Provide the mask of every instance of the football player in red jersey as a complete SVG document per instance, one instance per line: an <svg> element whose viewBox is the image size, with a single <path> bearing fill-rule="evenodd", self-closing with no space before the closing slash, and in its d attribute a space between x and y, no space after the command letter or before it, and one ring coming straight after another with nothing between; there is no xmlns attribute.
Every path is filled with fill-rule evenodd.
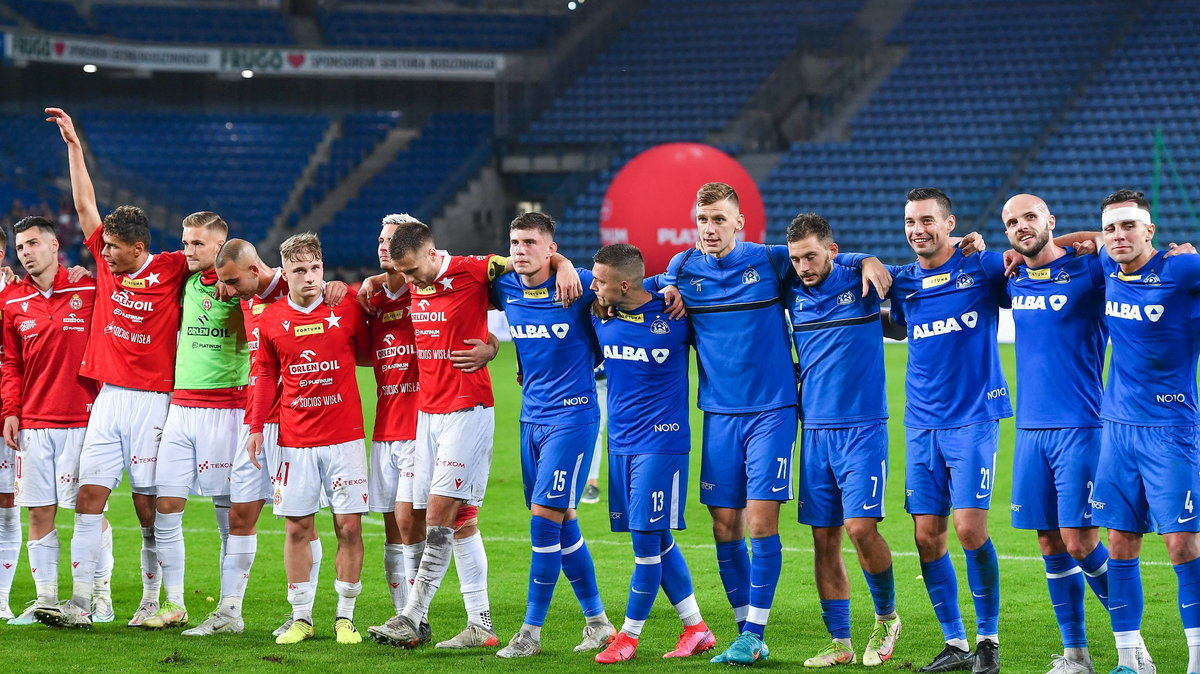
<svg viewBox="0 0 1200 674"><path fill-rule="evenodd" d="M53 606L58 600L58 563L61 549L54 520L58 507L74 509L78 490L78 464L88 417L100 384L60 365L81 360L89 334L97 283L91 278L72 279L67 269L57 262L59 245L54 223L42 217L30 216L13 225L17 257L28 273L25 279L11 285L3 313L4 351L2 390L5 442L18 453L16 505L29 508L29 534L28 553L38 599L11 624L34 624L36 608ZM112 615L109 580L112 567L111 531L105 521L100 564L95 577L93 614Z"/></svg>
<svg viewBox="0 0 1200 674"><path fill-rule="evenodd" d="M135 508L142 528L142 601L129 624L135 627L157 610L161 585L154 535L154 483L158 446L174 382L174 362L181 310L180 293L189 273L187 260L183 252L149 253L150 227L144 211L134 206L120 206L101 221L82 148L70 117L59 108L47 108L48 120L56 124L67 147L75 205L87 246L97 261L97 293L93 317L96 322L84 351L80 374L103 383L92 410L80 458L80 482L72 546L74 588L72 600L34 612L39 621L55 626L90 627L92 620L89 609L101 535L104 508L112 490L120 483L122 473L128 470Z"/></svg>
<svg viewBox="0 0 1200 674"><path fill-rule="evenodd" d="M254 368L256 381L264 385L254 387L248 451L256 456L262 452L264 421L277 393L265 383L281 379L279 448L275 472L275 514L286 518L285 563L293 623L275 642L281 644L293 644L313 636L311 569L311 542L322 493L329 497L338 544L335 587L339 597L333 628L339 643L358 643L362 639L353 622L355 599L361 591L362 558L361 515L367 511L367 470L362 409L355 372L356 362L369 362L370 343L365 314L354 300L346 299L333 308L323 304L323 263L320 243L314 234L293 235L280 246L289 289L287 300L272 304L261 315L257 326L259 342Z"/></svg>

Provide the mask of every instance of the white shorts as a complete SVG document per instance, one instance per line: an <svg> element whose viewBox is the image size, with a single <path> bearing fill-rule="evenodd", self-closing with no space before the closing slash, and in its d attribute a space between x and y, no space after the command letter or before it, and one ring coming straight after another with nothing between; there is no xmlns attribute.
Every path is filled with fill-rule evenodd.
<svg viewBox="0 0 1200 674"><path fill-rule="evenodd" d="M0 494L7 494L14 493L15 489L15 479L17 460L17 453L8 446L7 443L0 441Z"/></svg>
<svg viewBox="0 0 1200 674"><path fill-rule="evenodd" d="M240 430L233 458L230 476L230 499L232 503L248 503L271 500L273 495L272 478L278 455L278 439L279 427L278 423L265 423L263 431L264 435L263 452L258 458L261 468L256 468L246 449L249 439L249 425L242 425Z"/></svg>
<svg viewBox="0 0 1200 674"><path fill-rule="evenodd" d="M416 444L414 440L399 441L372 442L370 456L370 468L368 482L369 499L368 503L370 512L385 513L393 512L397 496L398 483L403 473L408 473L410 483L412 472L411 466L413 451Z"/></svg>
<svg viewBox="0 0 1200 674"><path fill-rule="evenodd" d="M106 383L102 387L94 403L80 456L79 471L79 485L97 485L112 490L120 484L123 471L128 470L132 492L143 494L154 494L156 466L159 445L170 404L170 394L126 388Z"/></svg>
<svg viewBox="0 0 1200 674"><path fill-rule="evenodd" d="M459 499L467 505L478 506L482 505L490 471L494 428L494 409L480 405L446 414L418 413L417 438L417 460L431 454L435 457L430 481L429 494ZM414 483L418 482L420 471L415 469ZM414 507L418 504L414 493ZM419 487L414 485L415 492Z"/></svg>
<svg viewBox="0 0 1200 674"><path fill-rule="evenodd" d="M436 449L432 444L415 441L408 443L408 452L400 457L395 501L410 504L417 510L427 509Z"/></svg>
<svg viewBox="0 0 1200 674"><path fill-rule="evenodd" d="M230 494L230 475L241 429L243 425L244 409L191 407L172 404L169 409L159 449L156 474L156 495L187 499L189 492L205 496L226 496Z"/></svg>
<svg viewBox="0 0 1200 674"><path fill-rule="evenodd" d="M326 496L334 514L364 513L368 510L367 464L364 440L360 439L335 445L306 448L279 447L279 458L273 475L275 516L301 517L316 513L323 505L322 495Z"/></svg>
<svg viewBox="0 0 1200 674"><path fill-rule="evenodd" d="M62 508L74 509L79 485L79 463L86 427L54 428L24 429L19 432L18 467L16 473L15 504L22 507L38 507L56 505Z"/></svg>

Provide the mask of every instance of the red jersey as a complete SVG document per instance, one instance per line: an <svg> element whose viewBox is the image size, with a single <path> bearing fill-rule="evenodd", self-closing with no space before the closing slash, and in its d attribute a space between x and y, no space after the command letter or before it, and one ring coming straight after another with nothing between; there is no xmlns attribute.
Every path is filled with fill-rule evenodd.
<svg viewBox="0 0 1200 674"><path fill-rule="evenodd" d="M128 274L115 274L100 254L103 247L102 228L97 228L85 242L95 259L97 267L96 296L93 318L95 325L88 339L79 374L99 381L128 388L158 392L172 392L174 381L174 366L181 312L181 290L190 274L184 254L178 251L150 255L140 269Z"/></svg>
<svg viewBox="0 0 1200 674"><path fill-rule="evenodd" d="M264 291L248 300L243 300L241 304L247 333L251 367L247 391L245 423L249 425L251 417L251 408L254 402L254 387L256 383L254 364L259 343L259 318L266 308L275 302L286 298L289 290L288 283L281 269L276 269L275 276ZM271 408L265 419L265 423L279 423L279 404L278 381L275 381L276 391Z"/></svg>
<svg viewBox="0 0 1200 674"><path fill-rule="evenodd" d="M259 382L282 380L279 445L289 447L314 447L344 443L365 437L361 402L355 370L359 354L367 356L370 341L365 316L354 297L347 297L336 307L328 307L320 296L311 307L297 307L290 298L271 304L258 318L259 343L254 368ZM265 419L261 410L270 410L276 392L265 386L255 386L250 432L261 432Z"/></svg>
<svg viewBox="0 0 1200 674"><path fill-rule="evenodd" d="M420 368L420 411L443 414L480 405L492 407L494 403L489 373L486 367L471 373L455 369L449 359L449 352L470 348L463 341L469 339L488 340L487 312L490 282L505 272L507 259L500 256L450 256L444 251L439 251L443 256L442 266L434 283L426 289L412 284L411 315Z"/></svg>
<svg viewBox="0 0 1200 674"><path fill-rule="evenodd" d="M22 428L61 428L86 426L92 405L101 385L95 380L80 376L75 368L62 366L81 361L88 341L96 295L96 280L88 277L71 284L65 268L60 265L49 293L43 293L28 277L6 289L3 311L3 377L0 386L4 417L15 416L20 418Z"/></svg>
<svg viewBox="0 0 1200 674"><path fill-rule="evenodd" d="M370 299L373 311L370 317L370 332L378 400L372 439L378 442L402 441L415 439L420 382L411 315L409 310L410 294L407 286L393 296L385 286Z"/></svg>

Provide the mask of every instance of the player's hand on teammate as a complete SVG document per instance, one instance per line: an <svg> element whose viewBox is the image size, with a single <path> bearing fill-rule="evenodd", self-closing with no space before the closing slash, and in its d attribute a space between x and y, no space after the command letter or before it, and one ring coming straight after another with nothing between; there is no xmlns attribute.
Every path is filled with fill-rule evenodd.
<svg viewBox="0 0 1200 674"><path fill-rule="evenodd" d="M256 469L262 468L258 457L262 454L262 450L264 441L264 434L261 432L250 434L246 448L250 459Z"/></svg>
<svg viewBox="0 0 1200 674"><path fill-rule="evenodd" d="M386 274L378 274L364 279L357 294L357 299L360 305L366 313L371 313L373 309L371 305L371 296L375 294L383 285L386 278Z"/></svg>
<svg viewBox="0 0 1200 674"><path fill-rule="evenodd" d="M68 144L79 144L79 139L74 127L72 119L66 112L59 108L53 107L47 107L44 111L49 117L45 120L48 122L56 123L64 140Z"/></svg>
<svg viewBox="0 0 1200 674"><path fill-rule="evenodd" d="M450 351L450 361L455 368L467 373L478 371L484 367L497 356L499 346L495 336L490 334L487 342L477 339L462 340L472 348L462 350Z"/></svg>
<svg viewBox="0 0 1200 674"><path fill-rule="evenodd" d="M673 285L669 285L662 288L661 293L664 299L664 306L666 311L671 319L676 320L682 319L686 314L686 308L684 305L682 297L677 287Z"/></svg>
<svg viewBox="0 0 1200 674"><path fill-rule="evenodd" d="M218 280L215 285L214 290L215 297L220 301L225 301L236 297L236 293L222 281Z"/></svg>
<svg viewBox="0 0 1200 674"><path fill-rule="evenodd" d="M350 289L348 285L341 281L331 281L324 284L323 291L326 305L333 307L339 305L348 294Z"/></svg>
<svg viewBox="0 0 1200 674"><path fill-rule="evenodd" d="M863 282L862 291L863 296L867 295L873 286L879 298L885 298L892 284L892 277L886 266L876 258L872 257L864 260L861 265Z"/></svg>
<svg viewBox="0 0 1200 674"><path fill-rule="evenodd" d="M5 417L3 427L3 433L5 444L12 449L16 451L20 451L18 436L19 426L19 418L16 415Z"/></svg>
<svg viewBox="0 0 1200 674"><path fill-rule="evenodd" d="M1007 277L1012 278L1016 277L1018 268L1024 259L1018 252L1012 249L1008 249L1003 253L1004 273Z"/></svg>
<svg viewBox="0 0 1200 674"><path fill-rule="evenodd" d="M581 297L583 292L582 282L576 269L572 266L565 265L556 272L556 288L555 301L559 303L565 308Z"/></svg>
<svg viewBox="0 0 1200 674"><path fill-rule="evenodd" d="M1075 251L1075 256L1094 255L1098 253L1096 242L1093 240L1087 240L1075 243L1073 247ZM1185 244L1190 247L1192 244ZM1193 247L1191 252L1195 252ZM1170 245L1174 247L1175 243Z"/></svg>
<svg viewBox="0 0 1200 674"><path fill-rule="evenodd" d="M986 242L982 236L977 232L970 232L964 236L958 241L957 246L960 249L964 256L968 256L986 251Z"/></svg>
<svg viewBox="0 0 1200 674"><path fill-rule="evenodd" d="M68 282L75 283L84 278L91 277L92 275L90 271L82 266L77 265L68 268Z"/></svg>
<svg viewBox="0 0 1200 674"><path fill-rule="evenodd" d="M1197 254L1197 250L1192 243L1188 242L1181 244L1172 243L1169 244L1169 248L1163 257L1170 257L1183 254Z"/></svg>
<svg viewBox="0 0 1200 674"><path fill-rule="evenodd" d="M17 281L17 275L9 266L4 266L0 268L0 275L6 284L10 284Z"/></svg>

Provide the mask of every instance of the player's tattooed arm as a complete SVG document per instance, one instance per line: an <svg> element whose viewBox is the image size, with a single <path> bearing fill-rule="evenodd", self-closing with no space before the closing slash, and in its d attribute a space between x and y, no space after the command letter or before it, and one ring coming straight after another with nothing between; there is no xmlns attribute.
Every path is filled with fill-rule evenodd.
<svg viewBox="0 0 1200 674"><path fill-rule="evenodd" d="M86 240L102 223L97 204L94 189L87 168L83 149L71 117L60 108L49 107L44 110L48 116L46 121L56 124L68 149L68 155L73 198L83 234Z"/></svg>
<svg viewBox="0 0 1200 674"><path fill-rule="evenodd" d="M357 294L357 299L361 307L369 314L373 311L370 301L371 296L379 290L386 282L386 273L381 273L364 279Z"/></svg>
<svg viewBox="0 0 1200 674"><path fill-rule="evenodd" d="M498 340L495 335L489 332L487 342L477 339L470 339L464 340L464 344L468 344L471 348L464 350L450 351L450 360L455 368L468 373L480 370L496 357L499 347Z"/></svg>

